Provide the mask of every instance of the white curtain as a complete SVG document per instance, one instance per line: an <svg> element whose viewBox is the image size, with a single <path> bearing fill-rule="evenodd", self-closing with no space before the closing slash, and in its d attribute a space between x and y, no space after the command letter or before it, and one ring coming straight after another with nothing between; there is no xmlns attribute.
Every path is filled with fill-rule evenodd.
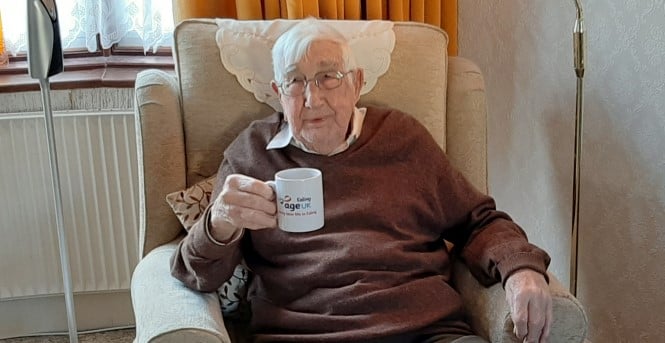
<svg viewBox="0 0 665 343"><path fill-rule="evenodd" d="M91 51L98 51L96 35L100 35L102 48L109 48L116 43L142 46L144 51L155 50L161 46L169 46L173 29L173 21L171 0L56 0L60 24L62 43L64 48L79 48L84 47ZM12 54L27 50L27 15L25 2L14 0L0 0L0 12L2 16L5 44L8 51Z"/></svg>

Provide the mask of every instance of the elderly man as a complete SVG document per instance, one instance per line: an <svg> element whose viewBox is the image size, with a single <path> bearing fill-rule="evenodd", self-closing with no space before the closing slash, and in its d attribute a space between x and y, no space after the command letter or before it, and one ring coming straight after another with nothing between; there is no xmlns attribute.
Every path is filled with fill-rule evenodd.
<svg viewBox="0 0 665 343"><path fill-rule="evenodd" d="M284 111L252 123L226 150L210 206L181 243L172 261L172 274L190 287L202 291L214 291L231 276L235 266L243 259L254 274L248 297L252 308L251 331L255 342L486 342L473 334L465 320L460 296L449 283L451 270L450 253L458 253L479 281L487 285L503 281L518 337L526 342L547 342L552 314L546 276L549 255L528 242L524 233L505 213L496 210L493 199L477 191L463 176L450 165L445 155L422 125L408 115L388 108L356 108L364 76L343 36L323 22L308 18L281 35L273 49L274 80L273 85ZM290 233L277 229L275 192L264 180L271 180L276 171L296 167L310 167L322 170L325 202L325 225L321 230L304 233ZM449 251L444 240L454 243L453 252Z"/></svg>

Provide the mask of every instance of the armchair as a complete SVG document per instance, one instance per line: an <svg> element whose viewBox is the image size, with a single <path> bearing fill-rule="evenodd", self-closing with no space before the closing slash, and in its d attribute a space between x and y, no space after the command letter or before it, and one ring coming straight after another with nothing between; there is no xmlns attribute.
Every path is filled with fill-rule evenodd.
<svg viewBox="0 0 665 343"><path fill-rule="evenodd" d="M186 20L176 28L174 52L176 63L175 76L154 69L139 73L136 82L135 104L141 194L140 241L141 260L133 274L131 292L136 321L136 343L179 342L243 342L238 326L223 318L217 295L192 291L169 275L169 259L184 232L181 225L165 201L166 194L186 188L216 172L225 148L250 121L270 114L273 110L242 88L236 78L222 65L216 38L218 28L216 20L206 19ZM415 116L427 127L455 165L481 190L487 191L486 108L483 79L478 67L464 58L446 56L447 36L442 30L428 25L408 22L394 23L395 41L388 70L378 81L372 91L361 97L361 105L383 105L395 107ZM455 263L454 281L465 302L474 331L494 342L516 342L504 292L500 284L485 288L476 281L463 264ZM587 319L579 302L550 274L554 314L551 342L583 342L586 335ZM245 25L257 24L248 20ZM347 25L360 25L358 21Z"/></svg>

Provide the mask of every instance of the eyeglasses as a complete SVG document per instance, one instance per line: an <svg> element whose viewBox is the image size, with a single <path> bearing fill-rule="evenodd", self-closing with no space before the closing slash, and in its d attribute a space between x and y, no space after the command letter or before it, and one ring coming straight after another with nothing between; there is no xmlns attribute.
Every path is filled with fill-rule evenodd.
<svg viewBox="0 0 665 343"><path fill-rule="evenodd" d="M317 73L312 79L307 79L303 77L296 77L290 80L286 81L279 85L279 87L282 91L282 93L288 96L299 96L304 94L309 82L313 82L319 89L326 90L331 90L339 87L342 83L342 79L347 75L354 71L352 70L346 72L336 71L330 71Z"/></svg>

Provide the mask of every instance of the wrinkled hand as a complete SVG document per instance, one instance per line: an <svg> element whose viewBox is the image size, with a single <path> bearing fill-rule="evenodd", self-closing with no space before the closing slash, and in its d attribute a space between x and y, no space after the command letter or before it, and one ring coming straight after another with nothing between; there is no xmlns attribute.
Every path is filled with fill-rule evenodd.
<svg viewBox="0 0 665 343"><path fill-rule="evenodd" d="M535 271L528 269L524 269L516 272L509 277L505 284L506 297L510 310L516 336L525 343L547 343L552 321L552 302L547 283L543 275Z"/></svg>
<svg viewBox="0 0 665 343"><path fill-rule="evenodd" d="M214 201L211 210L211 234L222 241L227 241L239 228L254 230L277 227L275 196L273 189L264 182L241 174L232 174L227 177L220 193Z"/></svg>

